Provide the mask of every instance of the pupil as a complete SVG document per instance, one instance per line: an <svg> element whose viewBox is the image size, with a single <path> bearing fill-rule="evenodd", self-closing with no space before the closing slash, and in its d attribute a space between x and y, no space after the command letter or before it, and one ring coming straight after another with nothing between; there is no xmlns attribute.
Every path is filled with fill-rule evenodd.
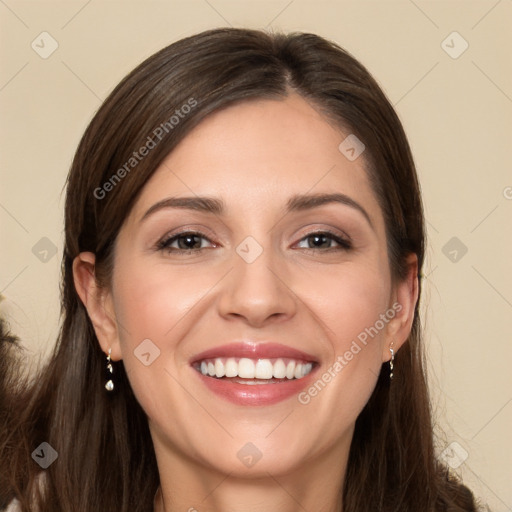
<svg viewBox="0 0 512 512"><path fill-rule="evenodd" d="M322 245L322 241L323 242L325 243L326 239L326 236L324 235L314 235L310 238L313 238L314 242L314 247L318 247ZM320 240L320 243L316 243L319 242Z"/></svg>
<svg viewBox="0 0 512 512"><path fill-rule="evenodd" d="M184 246L179 248L186 249L192 249L194 245L194 239L196 239L196 242L198 237L195 235L184 235L179 241L184 243L180 244ZM200 246L200 241L199 244Z"/></svg>

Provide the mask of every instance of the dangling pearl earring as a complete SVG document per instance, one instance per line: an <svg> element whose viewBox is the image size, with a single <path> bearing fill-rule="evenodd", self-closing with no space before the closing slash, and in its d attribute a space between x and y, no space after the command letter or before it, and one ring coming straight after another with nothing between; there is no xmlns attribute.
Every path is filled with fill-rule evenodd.
<svg viewBox="0 0 512 512"><path fill-rule="evenodd" d="M391 342L389 350L391 354L390 365L390 380L394 379L393 378L394 360L394 351L392 347L393 346L393 342Z"/></svg>
<svg viewBox="0 0 512 512"><path fill-rule="evenodd" d="M109 392L111 392L114 390L113 373L113 366L111 362L111 348L109 348L109 351L107 357L107 363L106 367L107 373L107 379L108 379L105 385L105 389Z"/></svg>

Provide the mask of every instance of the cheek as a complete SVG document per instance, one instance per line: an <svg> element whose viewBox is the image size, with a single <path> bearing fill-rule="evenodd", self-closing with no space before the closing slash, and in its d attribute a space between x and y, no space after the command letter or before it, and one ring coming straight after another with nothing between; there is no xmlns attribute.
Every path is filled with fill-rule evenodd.
<svg viewBox="0 0 512 512"><path fill-rule="evenodd" d="M119 334L123 363L134 394L149 418L158 418L159 425L165 425L168 432L178 436L185 436L184 428L176 418L176 408L169 404L179 404L186 409L191 403L186 391L177 381L178 359L178 346L183 338L183 329L187 324L191 312L207 291L209 284L198 276L198 272L171 272L162 265L149 265L145 262L133 260L125 261L119 262L114 279L114 306L119 328Z"/></svg>
<svg viewBox="0 0 512 512"><path fill-rule="evenodd" d="M172 330L199 301L204 294L205 280L200 277L197 272L193 273L173 272L166 271L164 267L134 264L126 265L118 275L114 291L116 316L119 322L124 328L120 330L120 336L123 349L132 349L144 339L149 338L160 346L162 340L166 340L166 346L174 337L169 335Z"/></svg>
<svg viewBox="0 0 512 512"><path fill-rule="evenodd" d="M182 337L181 328L186 322L187 315L200 300L204 293L205 283L191 273L186 277L181 273L176 272L172 275L161 266L133 261L121 261L114 276L114 305L123 362L133 389L139 401L147 412L158 410L163 397L172 398L177 394L172 376L176 367L176 349Z"/></svg>
<svg viewBox="0 0 512 512"><path fill-rule="evenodd" d="M381 314L385 314L389 306L389 300L391 287L390 278L384 265L375 262L371 264L355 264L323 273L317 273L314 278L302 281L303 296L307 297L308 303L322 320L334 353L339 354L349 349L352 340L357 339L364 340L366 332L377 324L377 334L372 330L372 339L380 339L385 330L385 324L379 321Z"/></svg>
<svg viewBox="0 0 512 512"><path fill-rule="evenodd" d="M324 366L316 382L299 397L300 403L317 411L318 416L329 415L332 420L327 428L332 436L336 436L336 432L348 428L355 420L369 399L375 386L382 363L382 350L388 319L385 315L390 310L389 303L391 283L385 266L375 262L373 264L348 266L328 275L317 275L315 279L304 283L303 295L308 297L309 305L322 322L329 359Z"/></svg>

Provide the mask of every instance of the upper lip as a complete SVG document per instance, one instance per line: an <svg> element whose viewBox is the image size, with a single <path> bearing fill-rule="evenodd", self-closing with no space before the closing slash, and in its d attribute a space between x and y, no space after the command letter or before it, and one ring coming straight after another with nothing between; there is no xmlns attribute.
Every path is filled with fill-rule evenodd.
<svg viewBox="0 0 512 512"><path fill-rule="evenodd" d="M244 358L257 359L286 358L306 361L318 362L316 358L312 355L285 345L273 342L251 342L243 341L226 344L209 349L194 356L191 360L191 364L207 359L212 359L222 357Z"/></svg>

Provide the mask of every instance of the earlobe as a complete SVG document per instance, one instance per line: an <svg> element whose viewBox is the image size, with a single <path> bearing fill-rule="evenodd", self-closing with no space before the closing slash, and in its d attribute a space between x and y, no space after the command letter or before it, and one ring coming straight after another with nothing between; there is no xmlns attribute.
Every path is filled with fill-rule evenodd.
<svg viewBox="0 0 512 512"><path fill-rule="evenodd" d="M96 279L95 272L95 255L90 252L82 252L73 260L73 273L75 288L84 306L93 325L96 335L102 350L106 355L111 348L112 360L119 360L121 358L117 326L113 309L110 305L109 296L109 291L99 286Z"/></svg>
<svg viewBox="0 0 512 512"><path fill-rule="evenodd" d="M419 291L418 272L418 260L416 254L410 254L407 259L408 271L406 278L399 282L395 288L395 297L394 308L396 312L396 316L389 322L387 330L387 339L383 349L383 362L391 360L390 344L395 354L408 338L412 328Z"/></svg>

